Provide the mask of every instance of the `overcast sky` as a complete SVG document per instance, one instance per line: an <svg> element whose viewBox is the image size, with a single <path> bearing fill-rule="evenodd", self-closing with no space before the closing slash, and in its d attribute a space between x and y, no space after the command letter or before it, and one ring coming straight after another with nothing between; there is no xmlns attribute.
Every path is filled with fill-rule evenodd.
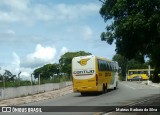
<svg viewBox="0 0 160 115"><path fill-rule="evenodd" d="M68 51L72 52L75 51L82 51L89 52L95 55L112 59L112 57L115 53L115 45L108 45L107 43L100 40L100 36L101 32L105 31L105 26L107 25L102 18L99 13L100 8L102 3L97 0L0 0L0 62L0 67L2 68L0 71L4 68L6 68L16 74L20 71L22 71L26 74L30 74L36 68L48 63L53 63L58 62L61 55Z"/></svg>

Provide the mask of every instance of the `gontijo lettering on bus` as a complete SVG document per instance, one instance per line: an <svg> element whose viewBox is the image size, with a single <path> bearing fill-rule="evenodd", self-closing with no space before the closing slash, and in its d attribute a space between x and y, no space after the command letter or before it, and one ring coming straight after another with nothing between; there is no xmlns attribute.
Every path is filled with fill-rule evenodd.
<svg viewBox="0 0 160 115"><path fill-rule="evenodd" d="M73 74L78 75L87 75L85 74L89 75L92 75L94 72L94 70L76 70L78 71L73 71Z"/></svg>

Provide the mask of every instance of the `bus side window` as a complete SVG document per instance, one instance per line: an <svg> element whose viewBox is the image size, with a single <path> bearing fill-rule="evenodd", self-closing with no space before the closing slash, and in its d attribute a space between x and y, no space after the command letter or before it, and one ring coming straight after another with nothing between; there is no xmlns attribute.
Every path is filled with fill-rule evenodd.
<svg viewBox="0 0 160 115"><path fill-rule="evenodd" d="M106 67L107 71L109 71L109 66L107 61L107 69Z"/></svg>
<svg viewBox="0 0 160 115"><path fill-rule="evenodd" d="M134 74L132 73L134 72L130 72L130 75Z"/></svg>
<svg viewBox="0 0 160 115"><path fill-rule="evenodd" d="M110 72L111 70L111 66L110 62L108 62L109 70Z"/></svg>
<svg viewBox="0 0 160 115"><path fill-rule="evenodd" d="M98 61L98 69L100 72L101 68L101 63L99 59Z"/></svg>

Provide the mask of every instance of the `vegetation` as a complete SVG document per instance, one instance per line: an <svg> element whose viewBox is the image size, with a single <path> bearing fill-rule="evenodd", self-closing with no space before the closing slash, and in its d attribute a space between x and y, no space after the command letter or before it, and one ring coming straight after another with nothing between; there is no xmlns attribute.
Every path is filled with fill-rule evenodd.
<svg viewBox="0 0 160 115"><path fill-rule="evenodd" d="M71 74L71 68L72 58L78 56L92 55L90 54L92 53L81 51L77 52L68 52L61 56L60 60L59 58L60 69L61 67L61 72L66 73L70 80Z"/></svg>
<svg viewBox="0 0 160 115"><path fill-rule="evenodd" d="M53 63L55 64L47 64L42 67L35 69L33 73L34 77L37 78L38 78L40 74L41 78L46 79L50 79L50 77L56 75L54 74L59 75L60 73L60 71L59 64Z"/></svg>
<svg viewBox="0 0 160 115"><path fill-rule="evenodd" d="M51 64L47 64L34 70L33 72L34 78L39 78L39 74L40 76L40 84L50 83L54 83L66 81L71 80L71 66L72 58L77 56L81 56L90 55L92 54L87 52L81 51L77 52L68 52L61 56L61 57L58 64L57 63ZM25 81L18 78L9 71L7 70L5 70L5 72L2 76L0 73L0 87L13 87L24 86L31 85L31 82L29 81ZM33 82L32 85L38 84L38 82ZM3 78L5 78L5 82L3 82Z"/></svg>
<svg viewBox="0 0 160 115"><path fill-rule="evenodd" d="M121 55L117 54L115 55L114 55L112 59L113 61L117 61L119 66L121 67L121 71L119 77L120 75L120 80L125 80L126 73L127 67L127 59Z"/></svg>
<svg viewBox="0 0 160 115"><path fill-rule="evenodd" d="M135 59L137 58L141 60L141 62L144 62L144 57L146 56L150 58L151 64L155 66L155 71L154 76L158 78L158 73L160 73L160 60L159 62L160 57L159 53L160 45L160 1L158 0L105 0L102 5L101 10L100 8L100 13L103 19L107 22L107 21L112 23L106 27L106 32L101 33L101 40L103 41L107 41L108 44L112 44L115 40L116 46L116 51L119 55L120 54L129 60L131 59Z"/></svg>
<svg viewBox="0 0 160 115"><path fill-rule="evenodd" d="M121 67L120 80L125 80L127 71L130 69L139 69L142 68L140 69L148 68L149 63L148 62L144 63L143 63L139 61L134 59L128 60L123 56L119 54L115 54L117 55L114 55L112 59L113 61L117 61L120 67Z"/></svg>
<svg viewBox="0 0 160 115"><path fill-rule="evenodd" d="M66 80L70 80L71 78L71 66L72 58L78 56L90 55L92 54L87 52L81 51L77 52L68 52L61 56L61 58L59 60L59 64L53 63L55 64L49 64L45 65L42 67L38 68L34 70L33 75L36 77L34 78L38 78L39 74L40 75L42 83L49 82L58 82Z"/></svg>

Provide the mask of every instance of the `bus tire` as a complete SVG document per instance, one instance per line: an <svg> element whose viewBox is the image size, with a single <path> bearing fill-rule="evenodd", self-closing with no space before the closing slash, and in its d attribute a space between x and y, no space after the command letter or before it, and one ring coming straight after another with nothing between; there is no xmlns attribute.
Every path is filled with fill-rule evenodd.
<svg viewBox="0 0 160 115"><path fill-rule="evenodd" d="M81 92L81 95L84 96L87 94L85 92Z"/></svg>
<svg viewBox="0 0 160 115"><path fill-rule="evenodd" d="M107 85L106 87L103 83L103 89L102 93L106 94L105 93L107 92Z"/></svg>
<svg viewBox="0 0 160 115"><path fill-rule="evenodd" d="M116 82L116 87L114 87L114 90L116 90L118 86L118 82Z"/></svg>

